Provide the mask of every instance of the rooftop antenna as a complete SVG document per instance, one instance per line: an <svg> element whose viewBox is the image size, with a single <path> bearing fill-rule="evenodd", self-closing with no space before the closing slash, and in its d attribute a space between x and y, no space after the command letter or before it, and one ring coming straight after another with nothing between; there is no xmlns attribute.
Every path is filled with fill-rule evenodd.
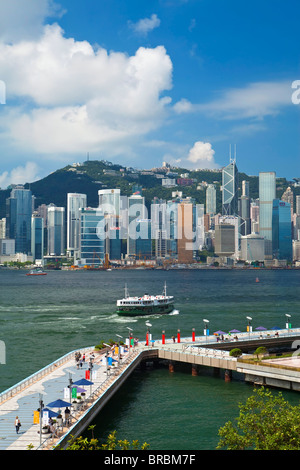
<svg viewBox="0 0 300 470"><path fill-rule="evenodd" d="M230 162L234 162L235 164L236 160L236 144L234 144L234 157L232 158L231 144L229 145L230 149L229 155L230 157Z"/></svg>
<svg viewBox="0 0 300 470"><path fill-rule="evenodd" d="M89 161L89 152L87 152L87 161Z"/></svg>

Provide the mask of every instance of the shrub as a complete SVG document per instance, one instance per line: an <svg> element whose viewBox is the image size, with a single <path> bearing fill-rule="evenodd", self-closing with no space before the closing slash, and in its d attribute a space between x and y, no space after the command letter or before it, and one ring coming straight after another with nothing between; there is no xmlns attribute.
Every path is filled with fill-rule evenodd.
<svg viewBox="0 0 300 470"><path fill-rule="evenodd" d="M243 354L242 353L241 349L237 348L235 348L230 351L230 356L235 357L239 357Z"/></svg>

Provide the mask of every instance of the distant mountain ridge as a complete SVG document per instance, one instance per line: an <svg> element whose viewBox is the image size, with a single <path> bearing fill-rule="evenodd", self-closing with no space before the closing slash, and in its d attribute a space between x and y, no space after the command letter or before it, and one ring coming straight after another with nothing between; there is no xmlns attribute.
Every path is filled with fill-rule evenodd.
<svg viewBox="0 0 300 470"><path fill-rule="evenodd" d="M205 204L205 188L197 190L197 186L203 182L215 183L218 190L222 183L222 172L206 170L195 171L182 168L170 169L173 178L177 179L183 174L188 174L188 178L197 180L190 186L179 186L172 188L166 188L162 186L161 177L157 178L156 174L164 175L163 169L149 170L136 170L108 162L92 160L77 164L69 165L52 173L38 181L23 185L26 189L30 188L36 199L35 206L53 203L58 206L66 207L67 201L67 193L83 193L87 195L87 202L90 207L98 207L98 190L108 188L120 188L122 195L131 195L135 185L142 188L146 203L150 205L152 200L155 196L168 200L172 198L172 191L182 191L183 196L191 196L199 203ZM239 180L240 190L242 180L249 180L250 197L258 199L258 176L249 176L244 173L239 173ZM0 218L5 217L6 211L6 199L10 194L10 189L0 190ZM278 197L280 197L290 183L284 178L277 178ZM221 209L221 191L217 190L217 210ZM300 194L300 188L294 188L294 194Z"/></svg>

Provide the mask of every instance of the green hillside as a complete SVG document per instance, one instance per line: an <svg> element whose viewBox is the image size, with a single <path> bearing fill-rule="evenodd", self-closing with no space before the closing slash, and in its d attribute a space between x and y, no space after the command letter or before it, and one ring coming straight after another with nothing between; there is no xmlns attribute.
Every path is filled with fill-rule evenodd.
<svg viewBox="0 0 300 470"><path fill-rule="evenodd" d="M36 199L35 206L53 203L58 206L67 206L67 193L74 192L87 194L87 199L89 207L98 207L98 190L108 188L120 188L122 195L131 195L135 186L141 187L148 206L155 196L167 200L171 199L173 191L182 191L183 196L191 196L199 203L205 204L205 189L196 189L200 182L216 183L217 189L221 186L222 172L213 171L191 171L184 169L174 169L170 170L179 178L182 173L189 173L189 178L197 180L190 186L178 186L174 188L166 188L162 187L161 179L155 177L155 175L144 174L140 171L125 168L120 165L112 164L102 161L87 161L79 166L70 166L60 169L40 180L30 184L26 184L24 188L30 188ZM242 180L248 180L250 184L250 196L258 199L258 176L249 176L241 172L239 175L240 189ZM0 218L5 217L5 202L11 190L0 190ZM287 181L283 178L277 180L278 197L280 197L288 185ZM217 211L221 211L221 191L217 190ZM300 188L295 188L294 193L300 195Z"/></svg>

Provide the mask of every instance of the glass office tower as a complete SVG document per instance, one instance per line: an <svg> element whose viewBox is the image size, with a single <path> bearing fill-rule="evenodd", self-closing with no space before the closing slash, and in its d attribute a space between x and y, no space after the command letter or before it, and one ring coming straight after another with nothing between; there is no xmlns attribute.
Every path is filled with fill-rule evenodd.
<svg viewBox="0 0 300 470"><path fill-rule="evenodd" d="M93 267L101 267L105 260L105 243L104 220L104 213L99 209L87 208L83 208L80 210L81 214L81 226L80 249L81 264Z"/></svg>
<svg viewBox="0 0 300 470"><path fill-rule="evenodd" d="M98 191L99 203L99 209L102 210L105 218L105 228L106 232L105 243L105 252L108 256L110 260L121 260L121 239L120 220L121 198L120 193L120 189L107 189Z"/></svg>
<svg viewBox="0 0 300 470"><path fill-rule="evenodd" d="M87 207L87 198L86 194L74 193L68 193L67 196L67 252L69 256L74 256L74 260L79 256L80 246L80 209Z"/></svg>
<svg viewBox="0 0 300 470"><path fill-rule="evenodd" d="M208 214L211 216L215 215L216 213L216 189L214 184L208 184L206 191L206 214Z"/></svg>
<svg viewBox="0 0 300 470"><path fill-rule="evenodd" d="M31 253L31 219L33 208L33 197L31 191L22 187L24 186L16 186L11 192L10 196L6 202L7 232L7 238L15 239L15 247L16 253L23 253L27 254Z"/></svg>
<svg viewBox="0 0 300 470"><path fill-rule="evenodd" d="M259 234L265 238L265 254L267 258L272 258L272 226L273 204L273 200L276 199L276 172L260 172L259 175Z"/></svg>
<svg viewBox="0 0 300 470"><path fill-rule="evenodd" d="M36 212L32 217L32 227L31 232L32 236L31 241L31 251L34 261L37 260L42 260L44 255L44 222L43 218L36 215Z"/></svg>
<svg viewBox="0 0 300 470"><path fill-rule="evenodd" d="M138 194L134 194L128 198L128 227L127 250L127 256L139 256L139 247L137 247L137 239L142 239L147 240L149 231L147 212L145 204L145 198ZM141 221L147 221L147 223L145 222L141 223Z"/></svg>
<svg viewBox="0 0 300 470"><path fill-rule="evenodd" d="M238 214L238 170L236 164L233 159L222 171L222 215L232 215L234 216Z"/></svg>
<svg viewBox="0 0 300 470"><path fill-rule="evenodd" d="M273 254L274 258L279 259L292 260L292 234L291 211L291 207L290 203L289 203L277 199L273 200L272 221L272 242Z"/></svg>
<svg viewBox="0 0 300 470"><path fill-rule="evenodd" d="M63 256L65 253L65 238L64 240L65 232L65 207L57 207L54 205L50 205L48 208L48 224L47 228L48 238L48 256Z"/></svg>

